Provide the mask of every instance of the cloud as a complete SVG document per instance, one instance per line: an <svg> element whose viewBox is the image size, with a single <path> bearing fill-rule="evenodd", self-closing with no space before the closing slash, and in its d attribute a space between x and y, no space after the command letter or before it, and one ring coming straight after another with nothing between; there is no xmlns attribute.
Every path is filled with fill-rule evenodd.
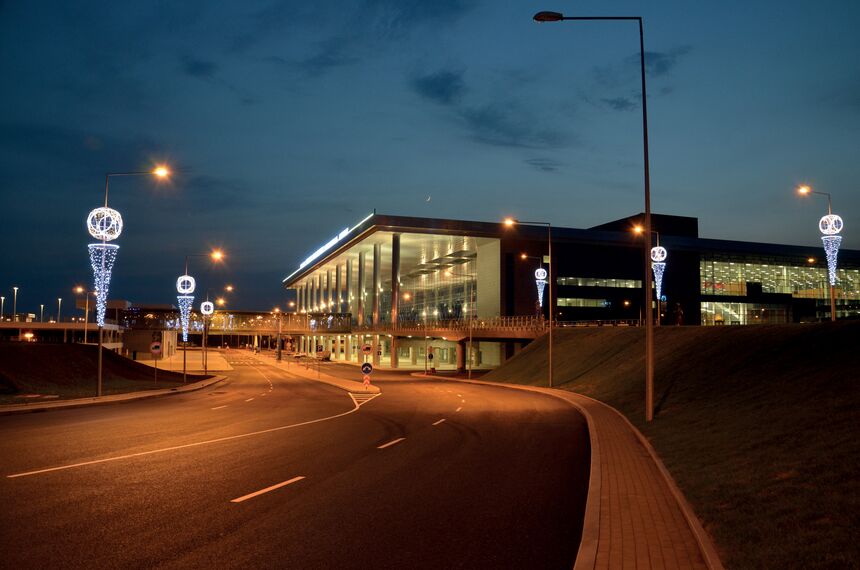
<svg viewBox="0 0 860 570"><path fill-rule="evenodd" d="M615 98L604 98L600 100L612 109L616 111L626 111L633 110L637 105L637 103L626 97L619 97Z"/></svg>
<svg viewBox="0 0 860 570"><path fill-rule="evenodd" d="M189 76L200 79L211 79L219 69L219 67L216 63L187 56L181 58L181 68L182 72Z"/></svg>
<svg viewBox="0 0 860 570"><path fill-rule="evenodd" d="M645 52L645 61L646 73L654 77L659 77L667 75L676 67L681 57L688 54L692 49L689 45L675 47L667 52ZM639 63L639 56L632 56L634 63Z"/></svg>
<svg viewBox="0 0 860 570"><path fill-rule="evenodd" d="M628 84L639 77L640 55L636 53L624 58L622 62L593 68L592 74L596 82L602 86L615 88ZM645 51L645 61L646 73L649 77L658 78L669 76L683 58L692 51L692 47L688 45L675 47L665 52Z"/></svg>
<svg viewBox="0 0 860 570"><path fill-rule="evenodd" d="M531 158L524 160L525 163L541 171L548 172L555 172L565 164L552 158Z"/></svg>
<svg viewBox="0 0 860 570"><path fill-rule="evenodd" d="M479 106L460 109L459 116L471 132L471 138L475 141L494 146L505 146L529 148L557 148L565 145L566 137L559 131L547 128L542 128L531 115L525 112L517 104L493 102Z"/></svg>
<svg viewBox="0 0 860 570"><path fill-rule="evenodd" d="M425 98L443 105L450 105L456 103L461 97L465 89L465 85L462 72L444 70L419 77L412 80L411 85L414 91Z"/></svg>

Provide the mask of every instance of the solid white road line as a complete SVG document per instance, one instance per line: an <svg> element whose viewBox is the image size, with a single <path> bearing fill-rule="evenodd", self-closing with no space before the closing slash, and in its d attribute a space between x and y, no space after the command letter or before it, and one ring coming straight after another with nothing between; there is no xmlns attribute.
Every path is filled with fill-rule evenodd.
<svg viewBox="0 0 860 570"><path fill-rule="evenodd" d="M441 424L441 423L446 421L446 419L444 418L437 421L432 424L434 426Z"/></svg>
<svg viewBox="0 0 860 570"><path fill-rule="evenodd" d="M147 451L66 465L20 473L7 475L7 478L15 478L74 468L148 455L222 442L274 432L331 420L354 413L360 408L354 403L354 408L342 413L326 417L267 429L208 440Z"/></svg>
<svg viewBox="0 0 860 570"><path fill-rule="evenodd" d="M253 398L255 397L252 397L250 398L245 400L245 402L249 402L255 399Z"/></svg>
<svg viewBox="0 0 860 570"><path fill-rule="evenodd" d="M305 478L304 476L298 476L286 481L285 481L260 490L231 500L232 503L239 503L244 501L274 490L301 480Z"/></svg>
<svg viewBox="0 0 860 570"><path fill-rule="evenodd" d="M463 407L459 407L454 411L459 412L460 412L462 408Z"/></svg>
<svg viewBox="0 0 860 570"><path fill-rule="evenodd" d="M398 438L380 446L379 445L377 449L383 449L396 444L400 442L405 440L405 438Z"/></svg>
<svg viewBox="0 0 860 570"><path fill-rule="evenodd" d="M211 410L216 410L221 409L227 407L227 405L224 405L220 406L211 408Z"/></svg>

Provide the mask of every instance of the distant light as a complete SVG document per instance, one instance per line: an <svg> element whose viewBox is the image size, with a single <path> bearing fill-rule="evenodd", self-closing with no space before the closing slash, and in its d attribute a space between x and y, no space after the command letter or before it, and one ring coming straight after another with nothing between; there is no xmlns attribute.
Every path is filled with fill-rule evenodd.
<svg viewBox="0 0 860 570"><path fill-rule="evenodd" d="M524 253L521 254L521 259L526 260L528 256Z"/></svg>
<svg viewBox="0 0 860 570"><path fill-rule="evenodd" d="M810 193L812 189L808 186L806 185L802 185L797 188L798 193L805 195Z"/></svg>
<svg viewBox="0 0 860 570"><path fill-rule="evenodd" d="M224 298L218 298L216 301L216 302L219 306L223 306L227 303L226 302Z"/></svg>
<svg viewBox="0 0 860 570"><path fill-rule="evenodd" d="M76 293L80 294L84 292L84 288L81 286L77 286L74 290Z"/></svg>
<svg viewBox="0 0 860 570"><path fill-rule="evenodd" d="M813 257L809 257L808 259L807 257L807 262L811 264L816 262L816 259Z"/></svg>
<svg viewBox="0 0 860 570"><path fill-rule="evenodd" d="M403 299L408 301L409 300L411 299L411 294L407 292L403 294Z"/></svg>
<svg viewBox="0 0 860 570"><path fill-rule="evenodd" d="M633 232L637 234L642 234L644 231L644 227L640 225L635 225L633 228Z"/></svg>
<svg viewBox="0 0 860 570"><path fill-rule="evenodd" d="M234 288L232 285L227 285L225 288L226 291L229 292L233 292Z"/></svg>
<svg viewBox="0 0 860 570"><path fill-rule="evenodd" d="M220 261L224 258L224 254L222 250L218 249L216 249L211 252L210 256L213 261Z"/></svg>
<svg viewBox="0 0 860 570"><path fill-rule="evenodd" d="M505 218L503 222L506 226L510 227L514 225L515 225L516 221L512 218Z"/></svg>
<svg viewBox="0 0 860 570"><path fill-rule="evenodd" d="M168 177L171 173L167 167L163 165L159 165L154 169L152 173L159 178L163 179Z"/></svg>

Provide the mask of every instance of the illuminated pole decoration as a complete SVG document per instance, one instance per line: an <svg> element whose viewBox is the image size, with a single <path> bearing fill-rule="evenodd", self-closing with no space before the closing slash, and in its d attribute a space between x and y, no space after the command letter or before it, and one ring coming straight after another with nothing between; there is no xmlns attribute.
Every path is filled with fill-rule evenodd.
<svg viewBox="0 0 860 570"><path fill-rule="evenodd" d="M664 273L666 266L667 250L659 245L651 249L651 257L652 261L651 266L654 276L657 299L658 307L662 300L662 282Z"/></svg>
<svg viewBox="0 0 860 570"><path fill-rule="evenodd" d="M195 279L191 276L186 274L179 277L176 284L178 294L177 298L180 311L180 316L182 335L182 340L187 343L188 339L188 334L190 314L194 298L191 294L195 291L196 284Z"/></svg>
<svg viewBox="0 0 860 570"><path fill-rule="evenodd" d="M542 308L543 304L544 289L548 282L547 279L548 274L546 270L542 266L535 271L535 281L537 286L539 306Z"/></svg>
<svg viewBox="0 0 860 570"><path fill-rule="evenodd" d="M828 265L828 273L830 288L831 312L832 320L835 320L835 289L837 277L837 258L840 245L843 237L837 234L843 229L843 222L840 216L830 213L819 220L819 227Z"/></svg>
<svg viewBox="0 0 860 570"><path fill-rule="evenodd" d="M88 231L92 237L103 240L102 242L88 245L90 260L94 276L94 289L96 293L96 319L98 327L103 327L105 323L106 304L112 272L118 252L119 246L106 243L118 238L122 232L123 224L122 218L119 212L113 209L105 207L101 207L90 211L86 221Z"/></svg>

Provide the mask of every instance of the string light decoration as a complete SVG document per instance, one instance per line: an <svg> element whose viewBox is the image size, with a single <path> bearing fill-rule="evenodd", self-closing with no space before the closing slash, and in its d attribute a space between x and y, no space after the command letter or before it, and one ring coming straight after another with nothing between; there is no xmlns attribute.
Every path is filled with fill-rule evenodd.
<svg viewBox="0 0 860 570"><path fill-rule="evenodd" d="M543 303L544 289L547 284L547 278L548 274L546 270L542 266L535 271L535 280L538 292L538 297L539 305L542 309Z"/></svg>
<svg viewBox="0 0 860 570"><path fill-rule="evenodd" d="M666 260L668 254L666 249L661 246L651 248L651 257L652 261L651 266L654 277L657 298L658 302L662 299L662 281L666 266L665 260Z"/></svg>
<svg viewBox="0 0 860 570"><path fill-rule="evenodd" d="M107 207L100 207L91 211L88 216L86 222L88 231L92 237L105 241L111 241L118 238L122 231L123 225L122 217L118 211Z"/></svg>
<svg viewBox="0 0 860 570"><path fill-rule="evenodd" d="M177 298L180 311L180 319L183 343L188 341L188 333L190 316L190 312L193 304L194 296L190 295L178 295Z"/></svg>
<svg viewBox="0 0 860 570"><path fill-rule="evenodd" d="M828 274L830 286L835 287L837 278L837 258L842 239L838 234L843 228L843 221L839 215L829 214L822 217L819 222L819 228L822 234L822 240L828 265Z"/></svg>
<svg viewBox="0 0 860 570"><path fill-rule="evenodd" d="M119 246L114 244L100 243L88 244L89 255L94 277L94 289L96 293L96 316L97 326L104 327L105 323L106 304L111 277L111 273L118 253Z"/></svg>

